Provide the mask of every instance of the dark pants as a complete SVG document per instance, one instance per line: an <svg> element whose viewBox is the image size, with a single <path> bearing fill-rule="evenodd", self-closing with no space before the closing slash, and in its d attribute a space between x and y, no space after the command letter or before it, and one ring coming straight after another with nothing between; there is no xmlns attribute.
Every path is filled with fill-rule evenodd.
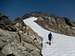
<svg viewBox="0 0 75 56"><path fill-rule="evenodd" d="M49 41L51 41L52 37L48 37Z"/></svg>

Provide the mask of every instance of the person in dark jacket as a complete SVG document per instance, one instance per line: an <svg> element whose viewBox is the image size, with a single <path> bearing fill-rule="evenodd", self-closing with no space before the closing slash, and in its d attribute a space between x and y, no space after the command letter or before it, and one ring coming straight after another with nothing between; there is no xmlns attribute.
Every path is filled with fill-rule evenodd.
<svg viewBox="0 0 75 56"><path fill-rule="evenodd" d="M50 45L51 45L51 41L52 37L51 31L48 36L49 44Z"/></svg>

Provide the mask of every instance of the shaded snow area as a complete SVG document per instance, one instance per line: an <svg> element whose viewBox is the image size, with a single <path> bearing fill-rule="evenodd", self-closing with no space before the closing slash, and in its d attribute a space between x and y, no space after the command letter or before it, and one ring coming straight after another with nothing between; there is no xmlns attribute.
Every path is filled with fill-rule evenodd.
<svg viewBox="0 0 75 56"><path fill-rule="evenodd" d="M40 36L43 38L43 45L42 52L43 56L75 56L75 37L69 36L64 35L52 32L51 31L53 37L52 39L51 44L52 45L50 45L45 42L49 42L48 39L48 34L51 32L47 30L43 28L33 21L37 20L37 18L33 17L29 17L31 18L28 18L22 21L27 25L35 32Z"/></svg>

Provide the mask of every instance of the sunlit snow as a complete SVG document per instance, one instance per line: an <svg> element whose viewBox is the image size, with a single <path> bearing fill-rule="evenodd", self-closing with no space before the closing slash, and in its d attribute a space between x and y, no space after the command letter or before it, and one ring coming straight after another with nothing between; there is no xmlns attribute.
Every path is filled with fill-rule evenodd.
<svg viewBox="0 0 75 56"><path fill-rule="evenodd" d="M38 19L35 17L29 17L31 18L24 19L23 22L27 25L40 36L43 38L43 45L42 52L43 56L75 56L75 37L63 35L64 34L60 34L52 32L51 31L53 37L52 39L52 42L51 43L53 44L49 45L45 42L48 42L48 34L51 32L47 30L43 28L35 22L34 21Z"/></svg>

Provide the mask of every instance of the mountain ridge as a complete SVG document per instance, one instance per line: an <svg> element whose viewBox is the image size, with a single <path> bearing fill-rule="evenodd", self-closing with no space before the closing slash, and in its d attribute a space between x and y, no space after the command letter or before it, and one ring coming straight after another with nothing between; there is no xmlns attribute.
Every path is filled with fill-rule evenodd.
<svg viewBox="0 0 75 56"><path fill-rule="evenodd" d="M71 21L70 19L66 17L55 16L55 15L51 14L50 15L46 13L42 13L42 12L30 12L30 13L28 13L21 17L18 17L14 21L11 21L11 20L7 19L7 16L5 17L6 19L1 19L1 18L3 18L4 16L2 16L0 17L1 20L0 22L1 22L1 24L3 23L4 26L6 24L6 25L9 25L10 27L7 28L7 27L4 27L8 29L8 28L12 28L13 30L16 30L13 27L11 27L11 25L13 26L14 24L18 22L23 24L24 26L23 19L29 18L29 17L37 17L39 19L35 21L37 23L42 26L43 28L47 29L47 30L54 31L54 32L61 33L61 34L70 35L72 36L72 35L75 36L75 32L74 32L75 31L75 23ZM6 22L8 21L10 23L7 24ZM2 26L0 25L0 29ZM7 19L7 21L6 20Z"/></svg>
<svg viewBox="0 0 75 56"><path fill-rule="evenodd" d="M42 56L42 52L41 54L42 50L41 52L43 44L42 43L43 39L35 32L28 26L23 22L23 20L31 17L34 17L39 18L33 22L35 22L43 28L48 30L49 31L55 32L67 35L74 36L75 36L75 23L71 22L68 18L64 17L57 16L46 14L48 13L35 12L37 13L33 12L31 13L25 14L25 15L21 17L17 17L16 19L12 21L8 16L2 15L0 17L0 45L1 43L0 48L0 56L7 56L11 55L20 56Z"/></svg>

